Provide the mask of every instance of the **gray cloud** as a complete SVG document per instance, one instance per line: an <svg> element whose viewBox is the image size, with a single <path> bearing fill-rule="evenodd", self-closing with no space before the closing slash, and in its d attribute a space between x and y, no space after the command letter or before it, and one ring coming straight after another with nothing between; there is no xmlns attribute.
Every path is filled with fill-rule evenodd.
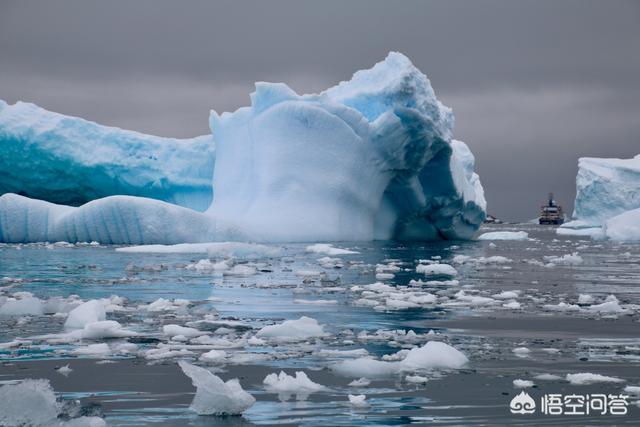
<svg viewBox="0 0 640 427"><path fill-rule="evenodd" d="M456 137L469 143L476 156L492 213L510 219L532 218L547 191L554 191L570 209L578 156L628 157L639 152L640 74L640 5L631 1L401 1L354 0L350 1L193 1L182 3L159 0L88 2L84 0L45 2L24 0L0 2L0 97L10 102L21 99L35 102L51 110L77 115L103 123L166 136L191 136L207 132L208 109L227 111L246 105L255 80L284 81L300 93L315 92L350 77L353 72L381 60L390 49L404 52L429 76L438 95L456 114Z"/></svg>

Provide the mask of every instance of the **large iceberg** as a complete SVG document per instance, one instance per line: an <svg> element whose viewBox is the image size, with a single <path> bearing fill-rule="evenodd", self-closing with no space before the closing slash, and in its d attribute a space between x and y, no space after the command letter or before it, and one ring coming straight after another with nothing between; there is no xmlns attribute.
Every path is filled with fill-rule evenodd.
<svg viewBox="0 0 640 427"><path fill-rule="evenodd" d="M202 213L158 200L115 196L93 201L76 209L12 195L0 196L0 241L21 242L49 240L86 241L120 244L163 244L231 240L260 241L323 241L389 239L417 240L470 238L484 219L486 206L479 178L474 172L474 156L463 142L452 140L453 114L438 101L428 79L403 54L391 53L386 59L368 70L358 71L352 79L318 94L299 95L284 84L259 82L251 96L251 105L230 113L211 113L210 123L216 150L213 177L214 196L211 205ZM193 168L212 170L194 161Z"/></svg>
<svg viewBox="0 0 640 427"><path fill-rule="evenodd" d="M589 235L600 238L605 237L614 240L636 240L640 239L637 231L640 226L637 210L640 209L640 154L630 159L602 158L579 158L579 168L576 180L576 192L575 207L572 221L565 224L558 230L559 234L568 234ZM625 234L625 229L630 231L634 229L637 233Z"/></svg>
<svg viewBox="0 0 640 427"><path fill-rule="evenodd" d="M152 198L202 211L209 207L212 197L211 180L214 162L214 147L211 134L191 139L163 138L101 125L83 119L51 112L31 103L20 102L10 105L0 99L0 194L11 192L42 200L69 205L80 205L96 199L113 195L128 195Z"/></svg>

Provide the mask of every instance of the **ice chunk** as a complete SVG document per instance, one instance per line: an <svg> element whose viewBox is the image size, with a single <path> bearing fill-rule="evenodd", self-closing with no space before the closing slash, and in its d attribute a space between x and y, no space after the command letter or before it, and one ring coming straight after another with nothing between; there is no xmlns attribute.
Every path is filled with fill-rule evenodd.
<svg viewBox="0 0 640 427"><path fill-rule="evenodd" d="M87 339L115 338L124 337L129 337L137 335L135 332L124 329L119 322L111 320L105 320L103 321L99 321L88 323L84 326L82 333L82 338Z"/></svg>
<svg viewBox="0 0 640 427"><path fill-rule="evenodd" d="M216 242L214 243L188 243L172 245L153 245L133 246L120 248L116 248L116 251L134 253L181 253L206 254L211 258L225 258L254 259L266 257L277 257L281 252L278 247L262 245L263 244L235 242Z"/></svg>
<svg viewBox="0 0 640 427"><path fill-rule="evenodd" d="M445 343L437 341L429 341L424 346L411 349L405 358L400 362L403 370L432 369L457 369L461 368L468 363L468 359L463 353L451 346Z"/></svg>
<svg viewBox="0 0 640 427"><path fill-rule="evenodd" d="M183 372L192 380L192 384L196 387L196 394L190 406L191 409L200 415L237 415L241 414L255 403L255 398L242 389L238 379L232 379L224 382L217 376L207 370L184 361L179 361L178 363Z"/></svg>
<svg viewBox="0 0 640 427"><path fill-rule="evenodd" d="M321 337L326 335L322 326L313 318L303 316L296 320L287 320L279 324L266 326L259 330L256 335L262 338L269 338L286 341L291 341L302 340L315 337Z"/></svg>
<svg viewBox="0 0 640 427"><path fill-rule="evenodd" d="M23 315L42 315L44 311L43 306L43 302L39 299L31 296L23 298L7 300L4 304L0 304L0 315L10 316Z"/></svg>
<svg viewBox="0 0 640 427"><path fill-rule="evenodd" d="M55 421L60 410L60 407L57 401L53 390L48 380L40 379L29 379L16 384L10 384L0 387L0 425L7 426L20 426L24 425L37 426L45 426Z"/></svg>
<svg viewBox="0 0 640 427"><path fill-rule="evenodd" d="M352 387L365 387L369 385L370 385L371 381L368 379L364 377L351 381L348 385Z"/></svg>
<svg viewBox="0 0 640 427"><path fill-rule="evenodd" d="M286 374L283 370L278 374L273 373L266 376L263 382L267 391L273 392L278 394L280 400L284 401L288 400L292 395L296 395L296 400L306 400L310 394L321 391L326 390L326 386L316 383L309 379L305 372L301 371L295 371L295 377Z"/></svg>
<svg viewBox="0 0 640 427"><path fill-rule="evenodd" d="M359 252L351 250L341 248L337 248L330 244L324 244L321 243L312 245L306 247L307 252L319 253L328 255L333 256L339 255L358 254Z"/></svg>
<svg viewBox="0 0 640 427"><path fill-rule="evenodd" d="M82 416L65 421L61 417L63 408L63 404L57 401L53 390L48 380L42 379L28 379L15 384L8 384L0 387L0 425L7 427L27 426L32 427L106 427L106 423L102 418Z"/></svg>
<svg viewBox="0 0 640 427"><path fill-rule="evenodd" d="M428 276L447 276L452 277L457 275L457 270L450 265L446 264L419 264L416 268L416 273L421 273Z"/></svg>
<svg viewBox="0 0 640 427"><path fill-rule="evenodd" d="M199 359L200 360L204 362L213 363L220 363L224 362L225 358L227 357L227 353L225 351L221 350L217 350L213 349L215 350L210 350L210 351L201 355Z"/></svg>
<svg viewBox="0 0 640 427"><path fill-rule="evenodd" d="M185 337L196 337L208 334L210 332L203 331L193 328L189 327L185 327L178 325L172 324L162 326L164 335L171 337L177 336L181 335Z"/></svg>
<svg viewBox="0 0 640 427"><path fill-rule="evenodd" d="M366 402L366 395L362 394L360 395L356 395L348 394L348 398L350 403L353 407L360 408L369 406L368 402Z"/></svg>
<svg viewBox="0 0 640 427"><path fill-rule="evenodd" d="M523 231L514 232L506 231L499 231L497 232L490 232L484 233L478 237L478 240L528 240L528 233Z"/></svg>
<svg viewBox="0 0 640 427"><path fill-rule="evenodd" d="M379 378L389 376L401 372L412 372L420 370L443 369L460 369L468 363L468 358L461 352L448 344L436 341L429 341L424 346L414 348L408 351L402 360L389 362L376 360L368 357L342 361L332 366L333 370L342 375L354 378L362 377L375 378ZM398 356L402 357L402 353Z"/></svg>
<svg viewBox="0 0 640 427"><path fill-rule="evenodd" d="M534 386L534 385L533 381L528 380L516 379L512 381L515 388L529 388Z"/></svg>
<svg viewBox="0 0 640 427"><path fill-rule="evenodd" d="M574 374L567 374L565 379L573 385L586 385L598 383L620 383L626 381L619 378L601 375L602 374L586 373L578 373Z"/></svg>
<svg viewBox="0 0 640 427"><path fill-rule="evenodd" d="M88 324L105 320L106 316L105 308L103 302L98 300L90 300L75 308L70 312L65 322L65 328L72 328L76 329L83 328Z"/></svg>
<svg viewBox="0 0 640 427"><path fill-rule="evenodd" d="M79 205L96 199L113 195L126 195L147 197L203 211L209 206L212 198L211 180L215 160L214 147L211 135L188 139L163 138L101 125L78 118L51 112L30 103L19 102L0 109L0 170L4 171L0 178L0 194L11 192L25 195L29 197L69 205Z"/></svg>

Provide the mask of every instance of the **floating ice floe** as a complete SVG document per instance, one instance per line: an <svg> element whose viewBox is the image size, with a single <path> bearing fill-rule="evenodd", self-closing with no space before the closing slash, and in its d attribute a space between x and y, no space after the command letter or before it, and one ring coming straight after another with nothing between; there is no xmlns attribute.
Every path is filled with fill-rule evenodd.
<svg viewBox="0 0 640 427"><path fill-rule="evenodd" d="M317 392L326 390L326 387L310 380L304 371L295 371L295 377L286 374L283 370L278 374L273 373L266 376L263 383L267 391L277 393L280 400L285 401L290 399L294 394L297 400L301 401L307 399L310 394Z"/></svg>
<svg viewBox="0 0 640 427"><path fill-rule="evenodd" d="M576 252L571 254L567 254L560 256L544 256L545 261L554 265L564 265L568 266L575 265L581 265L584 261L582 257Z"/></svg>
<svg viewBox="0 0 640 427"><path fill-rule="evenodd" d="M454 369L460 369L468 363L468 358L458 350L448 344L437 341L429 341L424 346L414 348L408 351L405 356L401 361L393 362L382 361L370 358L361 358L339 362L330 368L341 375L358 378L358 377L377 378L388 376L403 372L413 372L423 370Z"/></svg>
<svg viewBox="0 0 640 427"><path fill-rule="evenodd" d="M606 376L600 374L588 373L577 373L573 374L567 374L565 379L573 385L586 385L598 383L620 383L626 380L614 377Z"/></svg>
<svg viewBox="0 0 640 427"><path fill-rule="evenodd" d="M512 381L515 388L529 388L534 386L534 382L529 380L516 379Z"/></svg>
<svg viewBox="0 0 640 427"><path fill-rule="evenodd" d="M89 300L75 308L70 312L65 322L65 328L84 328L87 324L106 320L106 313L104 303L99 300Z"/></svg>
<svg viewBox="0 0 640 427"><path fill-rule="evenodd" d="M458 274L457 270L449 264L418 264L416 267L416 272L421 273L427 276L447 276L452 277Z"/></svg>
<svg viewBox="0 0 640 427"><path fill-rule="evenodd" d="M260 338L268 338L283 341L294 341L326 336L322 326L315 319L305 316L303 316L295 320L287 320L279 324L266 326L259 330L256 335Z"/></svg>
<svg viewBox="0 0 640 427"><path fill-rule="evenodd" d="M196 366L184 361L179 361L178 363L183 372L189 377L196 388L196 394L190 406L191 409L200 415L237 415L241 414L255 403L255 398L242 389L238 379L232 379L224 382L217 376L206 369Z"/></svg>
<svg viewBox="0 0 640 427"><path fill-rule="evenodd" d="M514 232L508 231L498 231L496 232L489 232L481 234L478 238L478 240L526 240L529 238L527 232L521 231Z"/></svg>
<svg viewBox="0 0 640 427"><path fill-rule="evenodd" d="M543 381L555 381L563 379L564 378L558 375L547 373L542 373L544 374L539 374L533 377L535 379Z"/></svg>
<svg viewBox="0 0 640 427"><path fill-rule="evenodd" d="M215 169L209 137L187 142L167 141L50 113L29 104L10 106L0 100L0 142L8 146L0 160L19 183L29 173L28 194L45 198L51 194L49 177L64 172L62 196L82 194L73 204L87 201L87 191L74 191L89 188L96 198L111 194L138 194L168 201L120 195L93 200L77 208L11 194L0 196L0 242L95 241L105 244L163 244L196 243L227 240L307 242L320 241L367 241L375 239L470 239L484 220L486 204L479 178L474 172L474 156L463 142L452 140L453 114L438 101L428 79L403 55L392 51L384 61L319 94L299 95L283 83L257 83L249 106L230 113L211 113L210 125L215 143ZM33 165L44 162L48 165L32 180ZM35 151L24 151L25 146L36 147Z"/></svg>
<svg viewBox="0 0 640 427"><path fill-rule="evenodd" d="M349 394L348 397L350 403L353 407L358 408L368 407L369 405L367 401L366 400L366 395L363 394L359 395L355 395Z"/></svg>
<svg viewBox="0 0 640 427"><path fill-rule="evenodd" d="M337 248L330 244L318 243L317 244L311 245L306 247L306 251L308 252L324 254L331 256L344 255L354 254L358 254L359 252L351 250L341 248Z"/></svg>

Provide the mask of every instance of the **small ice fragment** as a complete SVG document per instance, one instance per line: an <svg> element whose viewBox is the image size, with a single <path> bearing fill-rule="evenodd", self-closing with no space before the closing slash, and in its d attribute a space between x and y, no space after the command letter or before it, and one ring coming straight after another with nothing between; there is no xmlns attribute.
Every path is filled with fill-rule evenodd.
<svg viewBox="0 0 640 427"><path fill-rule="evenodd" d="M457 270L450 265L446 264L420 264L416 266L416 272L421 273L428 276L447 276L452 277L457 275Z"/></svg>
<svg viewBox="0 0 640 427"><path fill-rule="evenodd" d="M562 379L562 377L554 374L546 373L545 373L534 376L534 379L546 381L553 381Z"/></svg>
<svg viewBox="0 0 640 427"><path fill-rule="evenodd" d="M83 329L87 324L100 321L104 321L106 318L106 314L103 302L95 299L94 300L90 300L82 304L70 311L66 321L65 322L65 327L75 329Z"/></svg>
<svg viewBox="0 0 640 427"><path fill-rule="evenodd" d="M57 372L66 377L74 370L69 367L69 364L67 364L56 369Z"/></svg>
<svg viewBox="0 0 640 427"><path fill-rule="evenodd" d="M366 403L366 395L363 394L359 395L355 395L349 394L348 397L349 401L352 406L360 408L369 406L367 401Z"/></svg>
<svg viewBox="0 0 640 427"><path fill-rule="evenodd" d="M531 350L525 347L518 347L513 349L512 348L512 352L517 355L516 356L520 357L524 357L528 356L531 352Z"/></svg>
<svg viewBox="0 0 640 427"><path fill-rule="evenodd" d="M602 374L586 373L578 373L574 374L567 374L565 379L573 385L587 385L591 384L609 382L614 383L618 383L626 381L619 378L601 375Z"/></svg>
<svg viewBox="0 0 640 427"><path fill-rule="evenodd" d="M528 240L528 233L521 231L515 232L505 231L499 232L491 232L485 233L479 236L477 240Z"/></svg>
<svg viewBox="0 0 640 427"><path fill-rule="evenodd" d="M182 335L186 337L196 337L208 334L209 333L205 331L201 331L197 329L173 324L163 325L163 331L164 335L171 337L176 337L174 336Z"/></svg>
<svg viewBox="0 0 640 427"><path fill-rule="evenodd" d="M410 383L419 384L423 384L428 382L428 378L424 376L416 375L408 375L405 377L405 381Z"/></svg>
<svg viewBox="0 0 640 427"><path fill-rule="evenodd" d="M257 332L257 336L263 338L273 338L279 340L292 341L316 337L320 337L326 335L322 325L318 324L317 320L304 316L303 316L296 320L287 320L280 324L265 326Z"/></svg>
<svg viewBox="0 0 640 427"><path fill-rule="evenodd" d="M210 351L201 355L199 359L200 360L204 362L213 363L220 363L224 362L225 358L227 357L227 353L225 351L221 350L217 350L213 349L215 350L210 350Z"/></svg>
<svg viewBox="0 0 640 427"><path fill-rule="evenodd" d="M370 385L371 381L368 379L364 377L361 378L356 380L355 380L349 383L348 385L352 387L365 387L369 385Z"/></svg>
<svg viewBox="0 0 640 427"><path fill-rule="evenodd" d="M595 301L594 300L593 296L586 294L580 294L578 298L578 304L586 305L591 304Z"/></svg>
<svg viewBox="0 0 640 427"><path fill-rule="evenodd" d="M324 254L332 256L341 255L353 254L357 254L360 252L339 248L335 248L330 244L316 243L318 244L311 245L306 247L306 251L308 252Z"/></svg>
<svg viewBox="0 0 640 427"><path fill-rule="evenodd" d="M237 415L241 414L255 403L255 398L242 389L238 379L232 379L224 382L217 376L206 369L193 365L185 361L179 361L178 364L184 373L191 378L193 384L196 388L196 394L190 406L191 409L200 415Z"/></svg>
<svg viewBox="0 0 640 427"><path fill-rule="evenodd" d="M316 383L309 379L305 372L301 371L295 371L295 377L286 374L283 370L278 374L273 373L266 376L263 382L267 391L274 392L278 394L280 400L284 401L288 400L292 395L296 395L296 399L300 401L307 399L309 395L315 392L326 390L325 386Z"/></svg>
<svg viewBox="0 0 640 427"><path fill-rule="evenodd" d="M533 386L534 384L533 382L529 380L515 379L513 382L514 387L519 388L528 388Z"/></svg>

